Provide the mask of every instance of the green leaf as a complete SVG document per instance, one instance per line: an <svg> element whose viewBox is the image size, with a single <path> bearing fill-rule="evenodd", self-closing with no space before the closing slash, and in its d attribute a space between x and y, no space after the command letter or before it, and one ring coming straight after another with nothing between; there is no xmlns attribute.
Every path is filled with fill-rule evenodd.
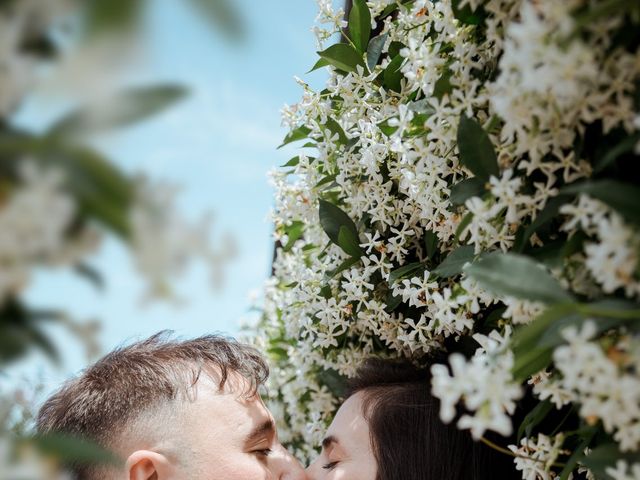
<svg viewBox="0 0 640 480"><path fill-rule="evenodd" d="M463 205L466 201L468 199L472 197L481 196L485 193L485 182L475 176L471 178L468 178L452 186L450 196L450 201L454 206Z"/></svg>
<svg viewBox="0 0 640 480"><path fill-rule="evenodd" d="M403 77L401 70L400 70L405 59L398 53L386 67L383 73L383 82L386 87L391 90L397 92L401 92L401 81Z"/></svg>
<svg viewBox="0 0 640 480"><path fill-rule="evenodd" d="M287 134L282 144L277 149L281 148L284 146L293 142L308 138L309 133L311 133L311 129L304 125L296 128Z"/></svg>
<svg viewBox="0 0 640 480"><path fill-rule="evenodd" d="M382 53L382 50L388 37L388 34L383 34L375 37L371 39L367 48L367 65L370 71L373 71L376 65L377 65Z"/></svg>
<svg viewBox="0 0 640 480"><path fill-rule="evenodd" d="M517 441L519 442L525 434L528 438L536 426L540 424L553 408L553 404L547 399L539 403L527 414L518 428L517 437Z"/></svg>
<svg viewBox="0 0 640 480"><path fill-rule="evenodd" d="M130 234L129 211L133 201L134 189L132 182L127 178L108 161L92 150L83 148L70 148L60 145L55 158L49 158L65 169L69 180L68 185L79 203L84 216L92 217L114 233L124 238L128 238Z"/></svg>
<svg viewBox="0 0 640 480"><path fill-rule="evenodd" d="M450 81L452 76L452 71L447 68L442 74L436 82L434 86L433 96L440 100L446 95L452 93L453 87Z"/></svg>
<svg viewBox="0 0 640 480"><path fill-rule="evenodd" d="M609 480L613 478L605 472L608 467L615 467L617 460L625 460L629 464L640 463L640 454L636 452L631 453L621 452L615 443L611 443L596 447L583 459L581 463L588 468L595 476L599 480Z"/></svg>
<svg viewBox="0 0 640 480"><path fill-rule="evenodd" d="M337 134L339 138L338 139L339 143L343 145L347 144L348 140L346 134L340 124L334 119L330 117L327 117L327 121L324 125L333 135Z"/></svg>
<svg viewBox="0 0 640 480"><path fill-rule="evenodd" d="M561 472L558 480L567 480L573 471L586 455L584 452L599 429L596 427L587 427L582 429L581 430L580 435L581 441L577 447L575 447L573 453L565 463L565 466Z"/></svg>
<svg viewBox="0 0 640 480"><path fill-rule="evenodd" d="M635 146L640 140L640 132L638 132L633 135L629 136L609 150L601 157L595 160L594 169L594 173L599 173L616 161L620 156L633 151Z"/></svg>
<svg viewBox="0 0 640 480"><path fill-rule="evenodd" d="M603 202L618 212L628 221L640 225L640 187L634 185L613 180L599 180L597 181L590 181L565 187L559 192L569 194L586 194Z"/></svg>
<svg viewBox="0 0 640 480"><path fill-rule="evenodd" d="M105 286L105 282L104 278L98 270L90 265L85 263L79 263L73 267L74 272L85 279L94 286L97 290L104 290Z"/></svg>
<svg viewBox="0 0 640 480"><path fill-rule="evenodd" d="M371 30L371 14L365 0L353 0L348 23L349 35L351 40L358 50L359 52L364 53L366 50L369 42Z"/></svg>
<svg viewBox="0 0 640 480"><path fill-rule="evenodd" d="M514 251L518 252L522 252L527 244L527 242L532 235L541 227L549 222L558 215L559 210L562 205L566 203L568 197L560 195L549 200L543 210L538 213L535 219L523 232L517 239L514 245Z"/></svg>
<svg viewBox="0 0 640 480"><path fill-rule="evenodd" d="M350 45L343 43L338 43L331 46L323 51L317 52L320 57L339 70L346 72L357 72L357 66L362 66L366 71L366 67L363 58L363 56Z"/></svg>
<svg viewBox="0 0 640 480"><path fill-rule="evenodd" d="M472 172L482 181L487 182L491 176L499 176L499 170L496 153L488 135L480 125L474 120L462 115L460 121L457 133L457 141L460 162Z"/></svg>
<svg viewBox="0 0 640 480"><path fill-rule="evenodd" d="M292 167L298 166L300 158L299 156L293 156L289 161L282 165L281 164L281 168Z"/></svg>
<svg viewBox="0 0 640 480"><path fill-rule="evenodd" d="M333 278L337 275L350 268L354 265L359 262L359 257L351 257L342 262L337 268L326 273L324 277L324 281L327 282ZM330 298L330 294L329 297L324 298ZM329 291L330 293L330 288Z"/></svg>
<svg viewBox="0 0 640 480"><path fill-rule="evenodd" d="M286 252L291 250L296 241L300 239L304 232L304 223L300 221L293 221L292 224L285 227L285 231L288 237L288 241L286 245L283 246L283 250Z"/></svg>
<svg viewBox="0 0 640 480"><path fill-rule="evenodd" d="M542 347L538 345L539 340L553 323L576 313L576 309L575 304L559 304L548 308L528 325L516 329L511 340L511 348L514 354L515 359L512 371L516 380L523 381L533 374L546 367L550 363L553 349L548 346ZM558 340L560 344L563 340L561 337Z"/></svg>
<svg viewBox="0 0 640 480"><path fill-rule="evenodd" d="M358 238L349 228L342 224L339 229L338 240L338 244L342 249L346 253L355 258L360 258L364 253L361 247L360 247Z"/></svg>
<svg viewBox="0 0 640 480"><path fill-rule="evenodd" d="M319 295L324 298L329 300L332 296L331 286L324 284L320 290ZM325 280L332 278L333 275L332 275ZM353 259L349 259L349 261L355 260Z"/></svg>
<svg viewBox="0 0 640 480"><path fill-rule="evenodd" d="M377 19L378 21L383 19L390 15L394 12L400 7L397 3L393 3L387 6L386 6Z"/></svg>
<svg viewBox="0 0 640 480"><path fill-rule="evenodd" d="M342 238L343 242L350 237L350 241L358 242L359 235L355 224L345 212L338 207L327 201L319 199L319 217L321 226L332 242L344 249L340 242L341 237L340 233L342 228L346 229L342 234Z"/></svg>
<svg viewBox="0 0 640 480"><path fill-rule="evenodd" d="M451 5L455 18L464 24L471 25L479 25L483 23L487 15L486 12L482 6L478 7L476 10L472 10L469 4L466 5L462 8L459 7L461 0L452 0Z"/></svg>
<svg viewBox="0 0 640 480"><path fill-rule="evenodd" d="M460 241L462 237L461 236L464 232L467 227L471 222L473 218L473 214L472 212L468 212L462 220L456 229L454 241L456 242Z"/></svg>
<svg viewBox="0 0 640 480"><path fill-rule="evenodd" d="M463 268L466 263L473 261L475 256L474 251L474 247L470 245L466 245L458 248L450 253L432 272L443 278L447 278L458 275L463 272Z"/></svg>
<svg viewBox="0 0 640 480"><path fill-rule="evenodd" d="M431 260L437 252L438 240L437 235L433 231L427 230L424 234L424 242L427 258Z"/></svg>
<svg viewBox="0 0 640 480"><path fill-rule="evenodd" d="M526 256L509 253L501 253L495 252L486 255L464 269L466 274L477 281L481 286L495 294L551 304L572 301L571 295L566 292L558 281L536 262Z"/></svg>
<svg viewBox="0 0 640 480"><path fill-rule="evenodd" d="M95 1L87 2L85 24L86 33L93 36L105 34L116 34L120 35L133 27L139 19L141 11L142 2L133 2L129 0L111 0L107 2L99 1Z"/></svg>
<svg viewBox="0 0 640 480"><path fill-rule="evenodd" d="M49 131L49 135L60 136L73 136L78 137L100 131L125 126L145 119L158 113L184 98L187 92L185 88L177 85L163 85L151 87L133 88L127 89L109 98L77 110L65 116L53 125Z"/></svg>
<svg viewBox="0 0 640 480"><path fill-rule="evenodd" d="M316 70L330 65L330 62L325 58L320 58L307 73L309 73Z"/></svg>
<svg viewBox="0 0 640 480"><path fill-rule="evenodd" d="M419 270L424 268L424 265L420 262L414 262L416 263L411 263L399 268L395 270L390 273L388 281L389 285L393 285L396 281L413 273Z"/></svg>
<svg viewBox="0 0 640 480"><path fill-rule="evenodd" d="M15 171L22 156L28 154L45 168L53 166L62 170L67 181L66 185L79 205L79 215L87 219L95 220L114 233L124 238L128 238L130 226L128 212L133 200L134 190L132 182L115 166L96 152L88 148L72 146L52 137L41 138L24 136L2 136L0 140L0 154L5 154L5 158L0 157L0 165L7 169Z"/></svg>
<svg viewBox="0 0 640 480"><path fill-rule="evenodd" d="M389 290L386 297L385 301L386 307L385 311L389 313L396 309L402 302L402 297L400 296L394 296L391 290Z"/></svg>
<svg viewBox="0 0 640 480"><path fill-rule="evenodd" d="M238 41L244 39L246 32L245 23L242 18L237 3L232 0L190 0L191 4L202 13L212 26L219 29L230 39Z"/></svg>
<svg viewBox="0 0 640 480"><path fill-rule="evenodd" d="M321 370L317 375L317 379L320 384L325 386L333 393L335 397L339 398L343 397L346 393L347 389L347 378L339 374L336 370L332 369Z"/></svg>

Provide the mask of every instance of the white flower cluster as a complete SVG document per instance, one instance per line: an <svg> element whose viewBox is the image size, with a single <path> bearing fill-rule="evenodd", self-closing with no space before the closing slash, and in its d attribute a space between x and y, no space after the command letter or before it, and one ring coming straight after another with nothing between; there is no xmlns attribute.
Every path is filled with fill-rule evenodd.
<svg viewBox="0 0 640 480"><path fill-rule="evenodd" d="M536 439L524 437L521 441L519 447L515 445L510 445L509 448L515 455L515 460L516 469L522 472L522 476L523 480L551 480L556 476L552 473L551 468L561 452L561 449L564 439L562 435L558 435L552 438L540 433Z"/></svg>
<svg viewBox="0 0 640 480"><path fill-rule="evenodd" d="M633 277L638 265L638 257L640 250L640 237L637 231L626 224L621 216L602 203L586 195L580 195L576 204L566 204L561 207L561 212L567 214L567 220L562 228L570 232L575 232L577 228L593 237L596 241L587 243L584 248L585 266L593 278L601 287L604 292L611 293L620 288L624 289L627 297L640 296L640 280Z"/></svg>
<svg viewBox="0 0 640 480"><path fill-rule="evenodd" d="M619 460L616 464L615 468L613 467L608 467L605 472L614 480L636 480L640 479L640 463L634 463L630 465L625 460Z"/></svg>
<svg viewBox="0 0 640 480"><path fill-rule="evenodd" d="M504 351L506 338L500 337L495 330L488 337L477 334L473 338L482 345L468 362L461 354L452 354L449 359L452 372L451 377L446 366L437 364L432 366L432 392L441 402L440 416L445 423L451 422L456 417L456 406L462 399L464 406L474 414L463 414L458 421L458 428L469 429L475 439L481 438L488 429L508 437L512 432L512 425L510 417L515 411L516 401L521 398L523 392L520 385L513 380L511 373L513 366L513 354L509 351Z"/></svg>
<svg viewBox="0 0 640 480"><path fill-rule="evenodd" d="M51 168L43 169L33 161L27 160L21 163L19 173L19 183L9 189L0 205L0 272L0 305L8 296L18 294L27 285L32 269L39 264L72 264L94 246L96 241L95 235L87 231L69 238L68 232L77 209L74 199L65 190L65 177L60 171Z"/></svg>
<svg viewBox="0 0 640 480"><path fill-rule="evenodd" d="M26 41L32 40L31 36L51 28L55 18L61 15L68 10L69 0L49 0L44 2L39 0L22 0L15 2L4 2L0 9L0 118L6 117L16 108L23 97L34 84L37 76L35 56L23 48Z"/></svg>
<svg viewBox="0 0 640 480"><path fill-rule="evenodd" d="M138 183L136 200L130 211L130 221L132 229L132 252L136 266L148 283L147 298L175 297L172 287L172 279L181 274L189 262L196 258L201 258L210 270L213 286L221 286L224 265L235 256L235 246L231 238L223 238L217 248L213 248L210 238L210 218L204 218L197 224L192 224L183 218L175 206L176 186L163 183L153 184L146 180Z"/></svg>
<svg viewBox="0 0 640 480"><path fill-rule="evenodd" d="M467 409L457 424L479 438L489 429L508 436L513 430L511 416L524 390L519 382L527 379L538 399L551 401L558 409L576 402L585 421L601 420L623 449L637 449L637 369L623 369L600 351L612 375L591 384L593 395L570 382L591 364L580 361L569 336L553 353L555 361L529 379L514 378L517 360L509 342L512 327L527 328L548 306L538 298L492 292L463 270L463 264L483 258L487 252L537 252L563 287L588 301L607 295L638 299L639 234L634 222L603 198L576 193L564 187L583 186L594 173L594 152L582 146L596 123L600 135L634 135L638 116L633 102L640 73L640 52L612 40L629 19L622 11L581 21L579 15L599 7L599 1L505 0L366 2L376 32L367 52L357 50L342 12L326 0L319 0L319 23L330 28L315 29L322 47L331 34L342 31L343 43L333 50L350 54L334 59L329 49L319 53L330 71L325 90L317 91L298 79L303 90L301 102L283 109L283 122L292 132L287 141L305 140L304 149L286 165L290 170L273 172L275 240L280 244L265 292L264 317L258 328L276 366L271 388L285 413L291 442L306 449L334 410L340 391L333 376L353 376L361 359L373 355L419 359L436 350L456 347L466 335L482 346L473 355L453 353L448 365L433 366L433 394L441 400L443 421L453 421L458 404ZM459 137L463 119L473 122L492 148L493 165L477 165L465 158ZM549 454L561 452L561 435L552 441L542 435L526 439L522 447ZM527 479L541 474L523 458L516 465ZM633 332L616 330L618 345L635 344ZM475 18L465 22L459 10L468 6ZM551 479L556 472L548 467L545 474ZM561 360L569 351L576 359Z"/></svg>
<svg viewBox="0 0 640 480"><path fill-rule="evenodd" d="M623 451L634 451L640 447L640 379L632 358L626 354L625 345L615 345L611 347L610 359L597 342L593 341L597 331L595 323L587 320L580 331L572 326L562 333L568 344L557 348L553 354L556 367L563 377L558 383L562 389L573 394L573 400L580 404L580 415L592 423L601 421L606 432L611 433Z"/></svg>

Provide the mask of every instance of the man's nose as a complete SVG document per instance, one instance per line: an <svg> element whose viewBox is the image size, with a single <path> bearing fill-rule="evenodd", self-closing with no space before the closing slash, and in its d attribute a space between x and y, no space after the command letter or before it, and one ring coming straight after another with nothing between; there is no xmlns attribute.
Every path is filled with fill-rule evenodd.
<svg viewBox="0 0 640 480"><path fill-rule="evenodd" d="M302 466L282 445L278 445L273 451L269 458L270 458L271 470L274 474L274 478L278 480L309 480Z"/></svg>
<svg viewBox="0 0 640 480"><path fill-rule="evenodd" d="M317 473L319 466L319 460L317 457L316 460L309 464L305 471L306 472L307 480L316 480L320 478L320 477Z"/></svg>

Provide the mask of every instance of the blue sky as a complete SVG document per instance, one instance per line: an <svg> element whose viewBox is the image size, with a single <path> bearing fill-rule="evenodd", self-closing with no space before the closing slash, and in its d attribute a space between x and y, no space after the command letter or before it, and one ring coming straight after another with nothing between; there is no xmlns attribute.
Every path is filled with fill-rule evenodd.
<svg viewBox="0 0 640 480"><path fill-rule="evenodd" d="M180 0L152 0L146 16L143 36L146 46L145 60L130 72L136 84L173 82L185 85L192 91L189 98L161 115L133 127L96 139L96 145L126 170L132 172L145 171L154 178L165 178L181 184L180 209L187 217L196 219L208 210L214 213L213 239L221 232L230 232L237 239L239 255L228 267L224 289L217 292L212 291L204 269L194 267L179 283L179 290L188 303L178 308L166 304L142 306L140 300L144 289L124 249L115 242L105 242L92 262L106 276L107 288L102 293L66 271L40 272L28 294L31 305L64 308L79 319L100 318L103 322L100 341L104 351L131 340L165 329L175 330L179 335L193 336L211 332L238 333L238 320L249 314L248 292L259 288L269 274L272 251L271 227L266 218L273 201L266 175L268 170L287 161L294 153L293 149L275 150L286 132L280 125L279 111L283 104L296 102L302 93L292 76L303 76L315 61L315 40L311 31L317 7L313 0L281 0L256 4L250 0L233 0L241 11L249 34L243 45L231 45ZM64 361L60 369L51 369L44 358L36 354L13 370L16 377L40 372L47 388L55 386L61 379L82 368L86 361L80 346L60 329L53 328L54 336L63 347ZM38 128L56 113L36 99L25 104L17 119L26 126ZM316 72L304 78L314 84L323 83L323 72Z"/></svg>

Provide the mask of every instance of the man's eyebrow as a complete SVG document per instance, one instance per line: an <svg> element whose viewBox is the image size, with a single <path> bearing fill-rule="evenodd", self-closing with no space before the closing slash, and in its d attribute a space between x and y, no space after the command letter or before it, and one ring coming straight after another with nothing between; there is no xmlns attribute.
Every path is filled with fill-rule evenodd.
<svg viewBox="0 0 640 480"><path fill-rule="evenodd" d="M322 441L322 447L323 449L327 449L331 444L335 443L339 443L337 438L334 436L326 436Z"/></svg>
<svg viewBox="0 0 640 480"><path fill-rule="evenodd" d="M275 432L276 428L273 420L270 419L265 421L250 432L245 439L245 444L251 444L255 443L261 439L266 436L272 436Z"/></svg>

